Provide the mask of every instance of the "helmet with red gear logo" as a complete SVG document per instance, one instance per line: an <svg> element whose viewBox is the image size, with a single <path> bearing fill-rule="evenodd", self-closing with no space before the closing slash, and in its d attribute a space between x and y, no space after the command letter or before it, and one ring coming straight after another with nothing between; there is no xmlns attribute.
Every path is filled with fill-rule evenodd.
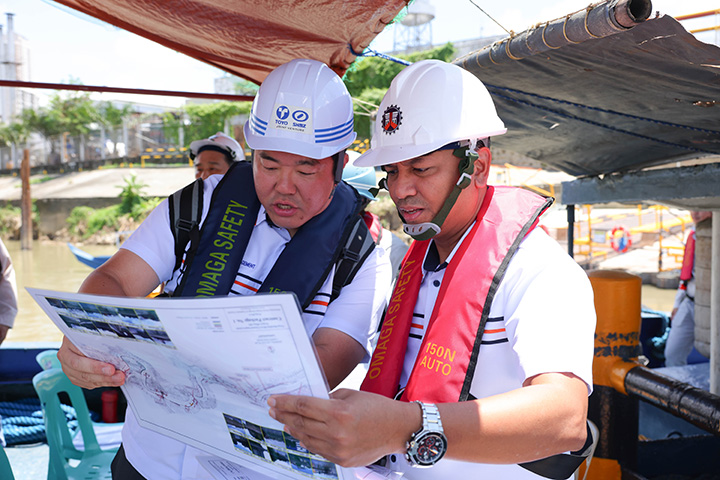
<svg viewBox="0 0 720 480"><path fill-rule="evenodd" d="M358 166L377 166L400 162L421 156L458 141L474 145L476 140L506 133L506 129L485 86L476 76L461 67L437 60L423 60L406 67L393 80L380 105L374 126L370 149L354 163Z"/></svg>

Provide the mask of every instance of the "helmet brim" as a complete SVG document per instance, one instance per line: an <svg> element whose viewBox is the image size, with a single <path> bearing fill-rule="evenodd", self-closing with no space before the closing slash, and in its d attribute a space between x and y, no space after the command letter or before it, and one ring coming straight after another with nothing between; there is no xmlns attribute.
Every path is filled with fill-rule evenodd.
<svg viewBox="0 0 720 480"><path fill-rule="evenodd" d="M354 161L354 165L361 167L374 167L403 162L432 152L443 146L434 144L392 146L387 146L371 148ZM507 128L503 128L484 135L490 137L503 134L507 132ZM463 140L470 140L466 138L457 138L453 139L448 139L445 144Z"/></svg>

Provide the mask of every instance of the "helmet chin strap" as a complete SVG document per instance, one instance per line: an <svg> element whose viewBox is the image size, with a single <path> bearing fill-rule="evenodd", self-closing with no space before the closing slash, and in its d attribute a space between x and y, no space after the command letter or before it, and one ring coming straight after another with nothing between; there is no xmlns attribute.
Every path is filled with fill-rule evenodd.
<svg viewBox="0 0 720 480"><path fill-rule="evenodd" d="M471 176L474 170L474 162L478 157L474 150L469 146L453 149L453 154L457 157L461 159L459 164L460 176L456 184L444 203L442 208L431 221L417 224L407 224L398 209L398 213L403 223L403 228L404 232L415 240L421 241L430 239L441 232L441 227L457 200L461 191L471 184Z"/></svg>

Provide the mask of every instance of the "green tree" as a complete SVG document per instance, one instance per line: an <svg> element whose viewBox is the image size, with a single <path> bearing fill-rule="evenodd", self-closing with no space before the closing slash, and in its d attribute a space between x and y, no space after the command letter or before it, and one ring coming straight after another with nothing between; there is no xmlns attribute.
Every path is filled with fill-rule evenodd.
<svg viewBox="0 0 720 480"><path fill-rule="evenodd" d="M250 114L251 102L236 102L222 101L218 102L199 104L191 104L184 106L180 112L171 112L163 114L163 121L166 138L178 141L178 128L183 125L186 143L196 139L206 138L224 129L227 120L237 115ZM184 119L188 120L186 125Z"/></svg>
<svg viewBox="0 0 720 480"><path fill-rule="evenodd" d="M88 92L64 92L56 93L52 96L48 106L39 108L35 110L24 110L19 117L21 121L29 131L37 132L47 138L56 135L67 133L71 135L77 135L87 133L91 124L95 123L100 116Z"/></svg>
<svg viewBox="0 0 720 480"><path fill-rule="evenodd" d="M236 94L241 95L255 95L259 89L258 85L252 82L242 79L234 81L234 90Z"/></svg>
<svg viewBox="0 0 720 480"><path fill-rule="evenodd" d="M377 108L392 80L405 66L401 64L377 57L361 57L356 60L343 79L352 97L356 100L354 104L356 131L361 138L367 138L371 137L372 118ZM426 59L435 59L450 62L454 57L456 50L450 42L439 47L406 55L397 55L397 57L412 63Z"/></svg>
<svg viewBox="0 0 720 480"><path fill-rule="evenodd" d="M120 140L119 135L120 135L118 127L122 125L125 118L129 117L134 111L133 105L125 104L120 108L116 107L112 102L108 101L98 103L97 108L99 118L99 122L107 129L106 133L113 145L112 156L118 157L118 152L117 147Z"/></svg>
<svg viewBox="0 0 720 480"><path fill-rule="evenodd" d="M26 142L30 133L24 123L20 122L14 122L7 125L4 124L0 125L0 146L8 146L12 144L20 145Z"/></svg>
<svg viewBox="0 0 720 480"><path fill-rule="evenodd" d="M132 114L134 110L133 106L129 104L125 104L120 108L116 107L111 101L105 101L98 103L97 108L100 122L107 128L113 128L122 125L123 119Z"/></svg>

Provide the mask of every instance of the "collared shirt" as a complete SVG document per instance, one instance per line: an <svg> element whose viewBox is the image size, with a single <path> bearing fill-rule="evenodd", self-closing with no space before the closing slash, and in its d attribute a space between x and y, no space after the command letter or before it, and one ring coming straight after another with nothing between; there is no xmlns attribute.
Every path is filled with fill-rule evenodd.
<svg viewBox="0 0 720 480"><path fill-rule="evenodd" d="M483 335L476 368L469 393L476 398L483 398L521 388L525 380L541 373L566 372L575 374L587 384L589 394L592 389L592 365L594 346L595 317L592 287L586 274L562 249L558 244L540 229L535 229L524 239L510 263L494 297ZM415 307L400 386L405 385L417 357L429 318L434 308L447 266L453 258L464 236L444 263L439 263L436 250L429 248L423 263L423 277ZM390 455L388 467L405 472L403 477L412 480L438 480L452 478L499 478L513 480L543 478L517 465L498 465L464 462L444 458L435 466L423 469L410 467L402 455Z"/></svg>
<svg viewBox="0 0 720 480"><path fill-rule="evenodd" d="M328 306L334 273L333 269L309 307L303 311L302 317L309 335L319 328L332 328L347 334L365 348L366 353L364 361L368 361L373 337L386 302L392 274L389 260L383 249L376 247L367 258L351 282L343 288L339 296ZM123 443L127 458L142 475L153 480L168 480L181 478L183 470L193 463L185 457L191 454L186 445L141 427L128 409L123 434ZM271 224L268 220L265 210L261 208L230 295L251 295L256 291L291 238L287 230ZM170 225L167 201L163 201L121 247L139 255L155 272L161 281L169 279L168 288L173 290L177 279L172 270L175 264L174 243ZM204 181L203 220L207 215L213 190L223 176L214 174Z"/></svg>

